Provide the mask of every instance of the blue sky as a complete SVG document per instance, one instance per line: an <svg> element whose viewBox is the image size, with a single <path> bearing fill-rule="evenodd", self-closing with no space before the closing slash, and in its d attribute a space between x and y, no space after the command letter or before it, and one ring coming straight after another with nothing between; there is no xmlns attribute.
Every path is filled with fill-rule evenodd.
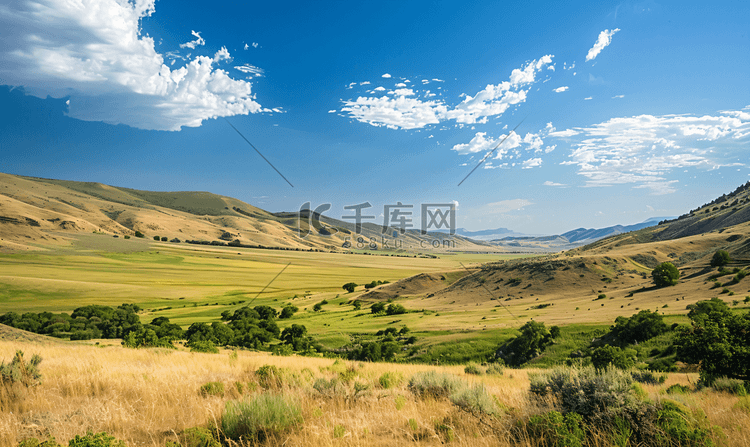
<svg viewBox="0 0 750 447"><path fill-rule="evenodd" d="M378 217L386 204L458 203L458 226L474 230L502 227L529 234L552 234L575 228L637 223L653 216L678 216L749 180L750 97L750 7L743 2L367 2L263 2L258 4L229 2L83 0L79 2L0 0L0 171L14 174L97 182L148 190L204 190L235 197L270 211L292 211L305 202L333 204L327 215L341 217L345 206L369 201ZM233 131L224 118L238 128L295 187L291 187ZM505 137L504 141L459 188L458 183Z"/></svg>

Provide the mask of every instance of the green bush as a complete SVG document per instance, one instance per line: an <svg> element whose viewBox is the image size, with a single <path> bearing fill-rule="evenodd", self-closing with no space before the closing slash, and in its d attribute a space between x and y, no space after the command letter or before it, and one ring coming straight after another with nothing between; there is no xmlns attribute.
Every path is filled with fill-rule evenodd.
<svg viewBox="0 0 750 447"><path fill-rule="evenodd" d="M450 401L455 405L467 412L477 415L485 414L490 415L496 413L495 401L482 384L477 384L469 388L466 388L456 391L449 396Z"/></svg>
<svg viewBox="0 0 750 447"><path fill-rule="evenodd" d="M263 393L251 399L227 402L222 417L222 428L225 435L232 440L250 442L271 439L290 431L302 422L302 411L299 403L291 397L283 394Z"/></svg>
<svg viewBox="0 0 750 447"><path fill-rule="evenodd" d="M299 310L297 306L291 305L286 305L282 310L279 316L279 319L288 319L290 318Z"/></svg>
<svg viewBox="0 0 750 447"><path fill-rule="evenodd" d="M160 237L158 236L154 236L153 239L155 241L160 241Z"/></svg>
<svg viewBox="0 0 750 447"><path fill-rule="evenodd" d="M469 364L464 368L464 372L467 374L478 375L482 375L483 373L482 371L477 365L473 364Z"/></svg>
<svg viewBox="0 0 750 447"><path fill-rule="evenodd" d="M632 371L631 374L632 378L637 382L642 383L654 385L658 384L662 384L666 381L667 375L659 375L658 377L650 371L642 370L644 371Z"/></svg>
<svg viewBox="0 0 750 447"><path fill-rule="evenodd" d="M54 437L51 437L44 441L41 441L36 438L28 438L23 440L19 442L18 447L63 447L57 443Z"/></svg>
<svg viewBox="0 0 750 447"><path fill-rule="evenodd" d="M707 422L704 413L700 419L698 419L684 408L675 402L667 400L663 400L656 412L655 423L661 429L661 433L656 432L652 442L656 445L674 445L696 447L704 447L713 446L714 444L710 436L712 432Z"/></svg>
<svg viewBox="0 0 750 447"><path fill-rule="evenodd" d="M408 388L411 392L420 397L426 397L441 398L449 396L465 387L464 382L454 375L443 373L439 373L435 371L422 372L417 373L411 377L408 384Z"/></svg>
<svg viewBox="0 0 750 447"><path fill-rule="evenodd" d="M354 292L355 288L356 288L357 284L352 282L350 282L345 284L341 287L345 290L349 293L350 293Z"/></svg>
<svg viewBox="0 0 750 447"><path fill-rule="evenodd" d="M377 314L383 312L385 312L386 307L384 303L379 302L377 303L372 304L371 309L371 313L373 314Z"/></svg>
<svg viewBox="0 0 750 447"><path fill-rule="evenodd" d="M212 341L204 340L199 340L195 341L192 341L187 344L191 352L197 352L218 354L219 350L216 346Z"/></svg>
<svg viewBox="0 0 750 447"><path fill-rule="evenodd" d="M585 427L581 416L575 413L568 413L564 415L555 410L539 415L531 416L526 424L526 428L529 435L532 439L546 440L548 445L564 447L582 447L586 439Z"/></svg>
<svg viewBox="0 0 750 447"><path fill-rule="evenodd" d="M0 385L10 385L18 383L27 387L38 385L41 379L41 374L38 367L42 360L40 356L36 354L27 362L23 360L24 353L18 349L10 363L3 362L0 366Z"/></svg>
<svg viewBox="0 0 750 447"><path fill-rule="evenodd" d="M224 384L221 382L208 382L200 387L200 394L204 396L224 396Z"/></svg>
<svg viewBox="0 0 750 447"><path fill-rule="evenodd" d="M389 304L386 309L386 314L389 315L398 315L406 313L408 311L402 305L398 304Z"/></svg>
<svg viewBox="0 0 750 447"><path fill-rule="evenodd" d="M145 236L142 232L138 231L135 231L135 237L142 238L146 237Z"/></svg>
<svg viewBox="0 0 750 447"><path fill-rule="evenodd" d="M183 431L180 437L180 444L177 446L186 447L221 447L221 443L217 441L210 429L202 427L191 427Z"/></svg>
<svg viewBox="0 0 750 447"><path fill-rule="evenodd" d="M553 343L552 333L546 328L545 323L530 321L520 328L521 334L499 347L494 356L503 360L505 364L512 366L519 366L540 355L547 347Z"/></svg>
<svg viewBox="0 0 750 447"><path fill-rule="evenodd" d="M595 368L600 369L608 367L610 365L620 369L629 369L633 367L637 360L637 354L635 350L631 349L626 349L624 350L615 346L605 345L594 350L591 357L591 361Z"/></svg>
<svg viewBox="0 0 750 447"><path fill-rule="evenodd" d="M684 394L690 392L690 387L683 385L677 384L673 384L666 389L666 393L669 394Z"/></svg>
<svg viewBox="0 0 750 447"><path fill-rule="evenodd" d="M77 435L69 441L68 447L124 447L126 446L124 442L113 437L104 432L93 434L95 433L89 432L85 436Z"/></svg>
<svg viewBox="0 0 750 447"><path fill-rule="evenodd" d="M348 394L348 389L344 381L339 378L333 378L329 380L322 378L318 378L313 385L313 389L314 389L324 396L331 398L336 397L344 397Z"/></svg>
<svg viewBox="0 0 750 447"><path fill-rule="evenodd" d="M739 396L747 396L747 391L745 385L745 383L741 380L724 377L720 377L713 380L711 387L717 391L730 393Z"/></svg>
<svg viewBox="0 0 750 447"><path fill-rule="evenodd" d="M731 261L731 258L727 251L723 250L717 250L714 254L710 263L711 267L721 267L727 264Z"/></svg>
<svg viewBox="0 0 750 447"><path fill-rule="evenodd" d="M746 275L747 277L747 272L743 270L742 270L738 272L737 273L734 278L734 282L737 283L741 281Z"/></svg>
<svg viewBox="0 0 750 447"><path fill-rule="evenodd" d="M402 382L403 378L401 374L396 372L386 372L379 377L378 381L381 387L385 389L388 389L399 386Z"/></svg>

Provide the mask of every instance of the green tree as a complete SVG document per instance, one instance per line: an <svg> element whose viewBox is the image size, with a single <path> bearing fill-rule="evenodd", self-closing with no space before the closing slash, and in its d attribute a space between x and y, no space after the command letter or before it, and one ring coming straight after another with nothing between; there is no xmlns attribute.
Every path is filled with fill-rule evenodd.
<svg viewBox="0 0 750 447"><path fill-rule="evenodd" d="M502 359L507 365L515 367L527 362L541 354L547 347L553 343L552 335L543 322L530 321L520 328L521 334L503 345L496 351L496 357Z"/></svg>
<svg viewBox="0 0 750 447"><path fill-rule="evenodd" d="M160 241L160 237L159 236L155 236L153 237L154 241Z"/></svg>
<svg viewBox="0 0 750 447"><path fill-rule="evenodd" d="M710 265L713 267L721 267L727 264L732 260L728 252L724 250L717 250L714 254L711 260Z"/></svg>
<svg viewBox="0 0 750 447"><path fill-rule="evenodd" d="M646 341L654 337L664 333L669 329L663 320L663 316L656 312L652 312L648 310L643 310L629 318L620 316L616 318L615 323L611 329L611 335L615 337L617 344L623 345Z"/></svg>
<svg viewBox="0 0 750 447"><path fill-rule="evenodd" d="M349 293L350 293L354 292L355 288L356 288L357 284L352 282L350 282L345 284L341 287L345 290Z"/></svg>
<svg viewBox="0 0 750 447"><path fill-rule="evenodd" d="M279 319L288 319L290 318L299 310L297 306L291 305L286 305L282 310L279 316Z"/></svg>
<svg viewBox="0 0 750 447"><path fill-rule="evenodd" d="M680 276L678 269L670 262L663 262L655 268L652 272L653 281L657 287L663 287L676 285Z"/></svg>
<svg viewBox="0 0 750 447"><path fill-rule="evenodd" d="M683 329L676 340L678 359L690 363L699 365L702 379L709 385L716 377L723 376L746 381L750 380L750 312L743 314L734 313L719 299L699 302L691 310L688 316L692 321L691 327Z"/></svg>
<svg viewBox="0 0 750 447"><path fill-rule="evenodd" d="M135 237L142 238L146 237L145 236L142 232L138 231L135 231Z"/></svg>
<svg viewBox="0 0 750 447"><path fill-rule="evenodd" d="M292 346L295 351L307 351L311 346L311 340L309 336L307 336L307 330L304 325L292 324L291 326L283 330L280 337L284 344Z"/></svg>
<svg viewBox="0 0 750 447"><path fill-rule="evenodd" d="M384 303L380 302L376 303L374 303L371 307L371 313L376 314L381 312L385 312L386 307Z"/></svg>

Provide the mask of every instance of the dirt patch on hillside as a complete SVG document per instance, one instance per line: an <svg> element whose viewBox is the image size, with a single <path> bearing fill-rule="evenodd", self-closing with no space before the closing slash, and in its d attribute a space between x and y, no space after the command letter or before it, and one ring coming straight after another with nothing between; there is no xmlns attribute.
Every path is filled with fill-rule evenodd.
<svg viewBox="0 0 750 447"><path fill-rule="evenodd" d="M360 296L359 299L369 301L381 301L404 296L409 296L422 295L436 292L446 287L446 277L441 274L433 274L424 273L400 280L394 283L381 286Z"/></svg>

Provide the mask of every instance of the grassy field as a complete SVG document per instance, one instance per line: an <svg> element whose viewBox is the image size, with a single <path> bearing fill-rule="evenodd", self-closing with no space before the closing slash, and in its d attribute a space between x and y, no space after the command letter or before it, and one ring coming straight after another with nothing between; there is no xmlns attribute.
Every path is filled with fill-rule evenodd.
<svg viewBox="0 0 750 447"><path fill-rule="evenodd" d="M205 354L157 349L132 350L116 346L96 346L92 343L14 339L6 335L0 343L0 359L9 360L17 348L41 356L42 383L15 399L0 398L0 446L12 446L29 437L44 439L51 436L64 443L80 433L105 431L132 446L164 446L167 440L176 440L187 427L220 427L225 402L235 399L251 399L263 393L282 393L301 405L301 421L295 428L273 439L268 445L336 446L439 445L446 442L460 446L543 446L549 440L529 437L515 428L519 422L542 408L529 395L529 375L537 372L533 368L518 370L506 369L502 375L466 375L462 366L439 366L346 362L320 358L280 357L250 352ZM665 384L642 386L651 401L673 400L691 410L704 412L710 424L721 428L711 437L722 446L746 446L750 441L750 407L748 399L708 390L683 394L666 394L665 389L674 383L692 387L697 378L695 374L670 374ZM460 409L443 398L418 398L406 388L409 378L416 373L431 370L455 375L462 384L483 384L499 411L495 416L481 418ZM263 364L281 367L284 379L279 389L263 390L255 373ZM312 387L316 380L342 377L346 373L352 382L334 395L324 395ZM198 389L208 382L222 382L225 392L219 395L203 395ZM378 380L386 372L397 378L395 386L384 388ZM365 390L354 396L354 383ZM615 445L603 439L596 446Z"/></svg>

